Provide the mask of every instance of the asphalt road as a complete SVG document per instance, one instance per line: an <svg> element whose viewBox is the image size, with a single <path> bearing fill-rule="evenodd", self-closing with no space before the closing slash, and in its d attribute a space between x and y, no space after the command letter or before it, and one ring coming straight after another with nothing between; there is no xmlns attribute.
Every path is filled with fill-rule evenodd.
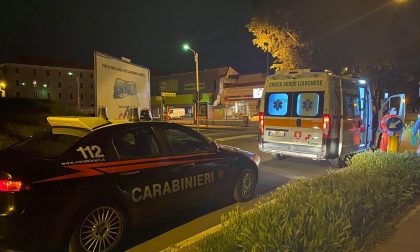
<svg viewBox="0 0 420 252"><path fill-rule="evenodd" d="M175 213L158 223L152 223L148 226L138 231L132 233L126 248L130 251L159 251L173 244L175 244L199 233L220 223L220 217L237 206L250 209L261 198L258 197L252 201L245 203L235 203L227 199L207 203L194 206L189 211L180 213ZM319 175L331 168L328 161L317 161L294 158L287 158L283 160L273 160L270 154L259 152L257 142L257 127L248 127L250 128L230 129L200 129L200 133L215 140L220 144L233 146L256 153L260 156L261 160L259 175L259 183L257 189L257 196L267 195L273 190L293 180L304 177L309 177Z"/></svg>

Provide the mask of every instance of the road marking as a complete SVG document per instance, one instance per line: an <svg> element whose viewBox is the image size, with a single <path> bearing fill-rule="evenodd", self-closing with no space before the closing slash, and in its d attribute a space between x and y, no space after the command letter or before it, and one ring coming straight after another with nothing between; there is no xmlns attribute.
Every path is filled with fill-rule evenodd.
<svg viewBox="0 0 420 252"><path fill-rule="evenodd" d="M232 140L241 139L255 137L256 139L257 135L255 134L248 134L246 135L242 135L229 137L217 138L214 140L219 141L225 141Z"/></svg>

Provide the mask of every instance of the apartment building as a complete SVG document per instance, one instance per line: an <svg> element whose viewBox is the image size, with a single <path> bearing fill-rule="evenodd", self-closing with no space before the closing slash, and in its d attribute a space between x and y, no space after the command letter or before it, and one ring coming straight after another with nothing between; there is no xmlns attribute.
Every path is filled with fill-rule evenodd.
<svg viewBox="0 0 420 252"><path fill-rule="evenodd" d="M92 69L86 69L62 67L9 63L4 63L0 65L0 81L2 85L3 92L5 97L25 98L34 99L45 99L77 108L78 104L81 111L92 113L95 107L95 89L94 74Z"/></svg>

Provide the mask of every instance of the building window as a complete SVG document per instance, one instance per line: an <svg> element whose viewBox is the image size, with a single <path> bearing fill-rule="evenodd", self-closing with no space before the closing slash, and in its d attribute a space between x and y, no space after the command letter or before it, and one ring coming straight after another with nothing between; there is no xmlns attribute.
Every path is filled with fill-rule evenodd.
<svg viewBox="0 0 420 252"><path fill-rule="evenodd" d="M15 84L16 82L16 86L19 86L19 80L16 80Z"/></svg>
<svg viewBox="0 0 420 252"><path fill-rule="evenodd" d="M79 77L82 78L83 78L83 73L81 71Z"/></svg>
<svg viewBox="0 0 420 252"><path fill-rule="evenodd" d="M80 88L83 89L83 83L80 83Z"/></svg>
<svg viewBox="0 0 420 252"><path fill-rule="evenodd" d="M19 68L17 66L15 69L15 73L18 74L19 74Z"/></svg>
<svg viewBox="0 0 420 252"><path fill-rule="evenodd" d="M61 99L62 99L62 93L58 93L58 98Z"/></svg>
<svg viewBox="0 0 420 252"><path fill-rule="evenodd" d="M90 78L93 79L93 73L90 73Z"/></svg>
<svg viewBox="0 0 420 252"><path fill-rule="evenodd" d="M16 92L16 98L20 98L20 92Z"/></svg>
<svg viewBox="0 0 420 252"><path fill-rule="evenodd" d="M94 104L91 104L91 107L94 107Z"/></svg>
<svg viewBox="0 0 420 252"><path fill-rule="evenodd" d="M58 71L58 77L61 77L61 71Z"/></svg>
<svg viewBox="0 0 420 252"><path fill-rule="evenodd" d="M80 107L83 107L83 104L80 104Z"/></svg>
<svg viewBox="0 0 420 252"><path fill-rule="evenodd" d="M94 99L94 94L91 94L91 99Z"/></svg>
<svg viewBox="0 0 420 252"><path fill-rule="evenodd" d="M91 89L94 89L94 86L92 82L91 85Z"/></svg>
<svg viewBox="0 0 420 252"><path fill-rule="evenodd" d="M83 94L80 94L80 99L83 99Z"/></svg>
<svg viewBox="0 0 420 252"><path fill-rule="evenodd" d="M47 94L47 99L50 100L51 96L49 92Z"/></svg>
<svg viewBox="0 0 420 252"><path fill-rule="evenodd" d="M36 92L34 92L34 98L37 99L38 99L38 93Z"/></svg>
<svg viewBox="0 0 420 252"><path fill-rule="evenodd" d="M70 93L70 100L73 100L73 95L74 94Z"/></svg>
<svg viewBox="0 0 420 252"><path fill-rule="evenodd" d="M62 87L61 82L58 82L58 88L61 88Z"/></svg>
<svg viewBox="0 0 420 252"><path fill-rule="evenodd" d="M36 69L33 69L33 75L36 75Z"/></svg>
<svg viewBox="0 0 420 252"><path fill-rule="evenodd" d="M48 70L46 70L46 75L49 76L50 76L50 71Z"/></svg>

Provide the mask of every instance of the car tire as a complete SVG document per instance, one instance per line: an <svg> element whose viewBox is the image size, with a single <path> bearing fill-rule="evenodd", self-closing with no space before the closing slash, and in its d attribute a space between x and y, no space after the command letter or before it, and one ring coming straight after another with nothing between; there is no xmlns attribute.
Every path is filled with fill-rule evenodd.
<svg viewBox="0 0 420 252"><path fill-rule="evenodd" d="M82 216L73 231L69 245L69 251L74 252L103 252L116 251L122 242L124 233L127 225L125 214L119 207L112 204L100 204L89 208Z"/></svg>
<svg viewBox="0 0 420 252"><path fill-rule="evenodd" d="M183 118L183 116L179 116L181 117L178 119L182 120Z"/></svg>
<svg viewBox="0 0 420 252"><path fill-rule="evenodd" d="M340 157L336 157L338 158L330 159L330 162L331 168L337 168L335 169L344 168L346 165L346 160L348 160L348 157L343 157L345 158Z"/></svg>
<svg viewBox="0 0 420 252"><path fill-rule="evenodd" d="M254 197L257 184L257 174L253 169L249 168L244 168L240 173L237 180L236 181L233 194L233 197L236 202L242 202L247 201L253 198Z"/></svg>
<svg viewBox="0 0 420 252"><path fill-rule="evenodd" d="M272 158L276 160L282 160L286 158L287 156L276 153L277 154L272 154Z"/></svg>

